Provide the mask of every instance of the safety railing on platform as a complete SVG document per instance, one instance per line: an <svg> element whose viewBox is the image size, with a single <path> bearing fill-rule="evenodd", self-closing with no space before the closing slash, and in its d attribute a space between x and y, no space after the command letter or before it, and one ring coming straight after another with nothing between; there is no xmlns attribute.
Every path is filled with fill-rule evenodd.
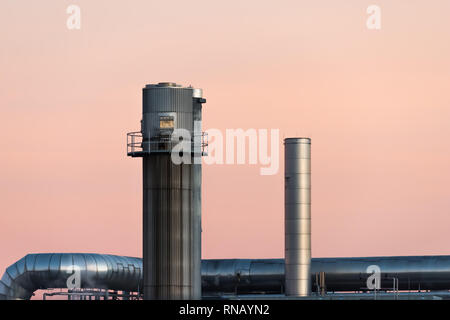
<svg viewBox="0 0 450 320"><path fill-rule="evenodd" d="M175 146L177 146L181 141L172 140L170 136L163 136L157 137L147 141L144 141L143 136L141 132L131 132L127 134L127 156L138 157L151 153L162 153L171 152ZM201 155L207 155L208 149L208 136L206 132L202 132L201 134L195 135L191 140L191 152L196 153L201 151Z"/></svg>

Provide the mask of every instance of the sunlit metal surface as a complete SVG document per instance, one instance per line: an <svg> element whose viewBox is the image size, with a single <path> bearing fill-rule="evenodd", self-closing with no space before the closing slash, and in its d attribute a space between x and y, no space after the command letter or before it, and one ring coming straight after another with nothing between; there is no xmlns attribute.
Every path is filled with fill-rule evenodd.
<svg viewBox="0 0 450 320"><path fill-rule="evenodd" d="M82 288L94 288L133 292L142 291L142 260L138 258L96 254L30 254L8 267L0 282L0 299L29 299L37 289L67 288L67 279L72 274L73 266L79 266ZM438 290L450 290L450 256L405 256L401 257L330 258L311 258L311 278L313 282L315 272L326 272L326 286L328 292L368 291L366 282L368 277L367 266L376 265L381 268L381 290L392 290L393 278L397 278L400 291ZM284 294L284 259L222 259L220 260L202 260L202 286L203 296L214 296L252 294L262 293L269 294ZM312 281L312 292L316 289Z"/></svg>
<svg viewBox="0 0 450 320"><path fill-rule="evenodd" d="M122 291L137 292L142 285L142 261L138 258L110 255L97 254L68 253L30 254L26 256L7 268L0 282L0 299L29 299L37 289L62 288L67 288L67 281L69 277L79 271L80 279L80 288L94 288L118 290Z"/></svg>
<svg viewBox="0 0 450 320"><path fill-rule="evenodd" d="M285 287L286 295L303 297L309 295L311 290L310 274L311 262L311 140L308 138L287 138L284 140L285 150L285 263Z"/></svg>
<svg viewBox="0 0 450 320"><path fill-rule="evenodd" d="M393 290L393 278L398 278L398 290L450 290L450 256L401 256L399 257L333 258L311 258L311 290L316 291L314 280L314 274L323 271L326 275L326 287L328 292L351 291L366 291L368 277L367 268L372 265L378 265L381 271L381 290ZM220 294L231 293L238 294L261 293L284 293L284 259L259 259L253 260L238 259L234 260L202 260L202 286L204 294Z"/></svg>
<svg viewBox="0 0 450 320"><path fill-rule="evenodd" d="M201 130L202 104L206 102L202 97L201 90L170 83L160 83L146 86L143 90L143 109L141 135L142 133L142 151L136 153L132 135L132 156L142 155L143 159L143 223L144 299L159 300L201 299L201 156L205 153ZM180 129L189 135L183 138L192 152L188 155L189 161L179 164L172 161L172 148L180 143Z"/></svg>

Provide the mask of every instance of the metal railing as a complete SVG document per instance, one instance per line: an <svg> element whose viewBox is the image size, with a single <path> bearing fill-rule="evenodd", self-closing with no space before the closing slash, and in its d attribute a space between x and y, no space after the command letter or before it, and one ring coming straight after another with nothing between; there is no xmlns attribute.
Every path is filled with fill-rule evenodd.
<svg viewBox="0 0 450 320"><path fill-rule="evenodd" d="M399 296L399 279L396 277L386 277L382 279L389 280L393 280L393 285L392 289L390 288L375 288L373 292L374 296L374 300L376 300L380 293L384 291L386 293L389 291L391 291L394 298L394 300L398 300Z"/></svg>
<svg viewBox="0 0 450 320"><path fill-rule="evenodd" d="M129 292L113 290L103 289L90 289L85 288L81 289L76 289L64 291L52 292L47 292L43 293L43 300L53 300L47 298L52 297L57 297L58 301L62 297L67 297L67 300L142 300L142 294L138 292Z"/></svg>
<svg viewBox="0 0 450 320"><path fill-rule="evenodd" d="M131 132L127 134L127 155L130 156L137 157L152 153L164 153L171 152L175 146L176 146L181 142L171 139L171 136L161 136L153 138L148 141L144 141L143 137L142 132ZM200 134L194 134L194 136L191 140L191 152L194 153L201 152L201 155L207 155L208 149L208 135L205 131Z"/></svg>

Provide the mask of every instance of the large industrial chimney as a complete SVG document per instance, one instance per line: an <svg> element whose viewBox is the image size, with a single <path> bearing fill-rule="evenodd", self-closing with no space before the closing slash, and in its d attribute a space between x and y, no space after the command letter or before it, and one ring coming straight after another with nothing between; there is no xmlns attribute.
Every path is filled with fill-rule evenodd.
<svg viewBox="0 0 450 320"><path fill-rule="evenodd" d="M308 138L288 138L284 140L285 150L285 291L287 296L309 296L311 287L310 264L311 266L311 140Z"/></svg>
<svg viewBox="0 0 450 320"><path fill-rule="evenodd" d="M202 90L189 87L183 87L174 83L148 84L143 90L143 117L141 123L141 131L128 133L128 156L143 158L143 283L144 300L201 299L201 159L204 144L201 129L201 118L202 104L206 102L202 95ZM181 164L171 158L174 146L180 147L180 143L190 146L187 151L177 152L178 159L189 159Z"/></svg>

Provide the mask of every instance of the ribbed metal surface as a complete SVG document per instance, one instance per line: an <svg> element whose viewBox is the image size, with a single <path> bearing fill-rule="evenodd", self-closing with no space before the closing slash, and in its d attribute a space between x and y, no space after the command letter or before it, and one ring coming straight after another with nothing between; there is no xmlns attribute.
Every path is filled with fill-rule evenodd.
<svg viewBox="0 0 450 320"><path fill-rule="evenodd" d="M0 282L0 300L7 299L29 299L35 291L39 289L56 288L67 288L67 280L74 272L74 266L78 267L80 271L80 284L81 288L96 288L116 290L133 292L137 292L142 285L141 281L142 277L142 261L138 258L111 255L71 253L55 253L53 254L29 254L7 268Z"/></svg>
<svg viewBox="0 0 450 320"><path fill-rule="evenodd" d="M191 164L173 164L171 157L171 149L166 152L150 153L143 155L143 227L144 239L143 246L144 268L144 299L201 299L201 164L194 164L194 157L191 153ZM160 126L160 116L171 116L174 120L174 129L183 129L188 130L193 138L195 121L200 121L196 125L201 128L201 106L204 101L199 98L201 91L172 84L147 85L143 92L143 122L142 131L144 142L150 140L159 140L162 133Z"/></svg>
<svg viewBox="0 0 450 320"><path fill-rule="evenodd" d="M367 291L367 279L371 274L367 274L367 268L372 265L377 265L381 271L381 288L385 290L392 290L394 277L398 279L398 290L450 290L450 256L400 256L396 257L332 258L311 258L310 282L314 284L316 273L324 272L326 276L325 284L328 292L357 291ZM203 291L205 295L266 293L285 293L284 287L285 281L285 264L283 259L268 259L244 260L237 259L233 260L202 260L202 277ZM242 264L250 265L249 276L244 278L240 273ZM312 285L313 291L317 291L317 285Z"/></svg>
<svg viewBox="0 0 450 320"><path fill-rule="evenodd" d="M202 175L202 168L201 164L192 163L191 167L192 171L192 202L193 218L192 233L194 250L193 253L193 262L192 281L194 297L200 299L201 295L201 239L202 229L201 220L202 204L201 197ZM193 111L194 129L198 132L202 132L202 104L198 99L202 98L202 89L194 89L193 93L194 97ZM195 141L196 145L194 151L197 156L202 151L200 146L202 138L197 135L195 138L200 140Z"/></svg>
<svg viewBox="0 0 450 320"><path fill-rule="evenodd" d="M147 87L143 89L143 135L145 139L158 136L159 132L159 116L163 113L174 113L176 116L175 122L177 128L182 128L190 131L192 136L194 127L193 112L194 112L193 99L193 88L177 87L163 87L155 86L153 87Z"/></svg>
<svg viewBox="0 0 450 320"><path fill-rule="evenodd" d="M194 259L193 252L195 248L193 234L194 219L192 207L192 165L173 165L169 154L156 155L143 158L144 185L144 295L146 299L193 299Z"/></svg>
<svg viewBox="0 0 450 320"><path fill-rule="evenodd" d="M309 296L311 288L310 276L311 254L311 142L309 138L289 138L284 141L285 147L285 263L285 279L286 295L293 296Z"/></svg>
<svg viewBox="0 0 450 320"><path fill-rule="evenodd" d="M142 260L138 258L96 254L66 254L30 254L8 267L0 282L0 299L29 299L36 290L51 288L66 288L66 281L71 274L67 272L74 264L81 269L81 288L98 288L136 292L142 289ZM400 256L395 257L331 258L311 258L311 270L310 277L313 282L315 273L326 272L326 287L329 292L352 291L367 291L368 266L379 265L381 272L381 288L391 290L394 276L399 282L399 290L450 290L450 256ZM285 269L284 259L224 259L222 260L203 260L201 264L202 289L205 296L228 294L284 293ZM312 288L316 292L316 285Z"/></svg>

